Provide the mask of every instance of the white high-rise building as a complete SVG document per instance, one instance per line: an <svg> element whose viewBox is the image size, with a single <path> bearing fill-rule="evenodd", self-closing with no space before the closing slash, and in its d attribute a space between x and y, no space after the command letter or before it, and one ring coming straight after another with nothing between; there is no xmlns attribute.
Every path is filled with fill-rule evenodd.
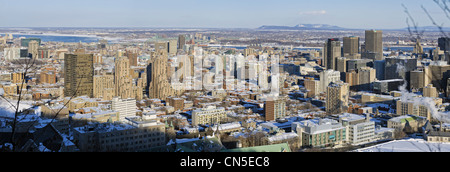
<svg viewBox="0 0 450 172"><path fill-rule="evenodd" d="M340 73L339 71L335 71L331 69L323 71L318 75L320 75L319 92L325 92L328 86L331 82L336 82L340 81Z"/></svg>
<svg viewBox="0 0 450 172"><path fill-rule="evenodd" d="M119 120L121 121L125 121L125 117L129 117L136 116L136 110L137 108L136 103L136 99L130 99L132 98L125 99L121 99L118 97L114 97L112 101L112 110L118 111L119 113Z"/></svg>
<svg viewBox="0 0 450 172"><path fill-rule="evenodd" d="M20 48L4 48L4 54L3 52L4 58L4 60L9 61L17 59L21 58L20 57Z"/></svg>

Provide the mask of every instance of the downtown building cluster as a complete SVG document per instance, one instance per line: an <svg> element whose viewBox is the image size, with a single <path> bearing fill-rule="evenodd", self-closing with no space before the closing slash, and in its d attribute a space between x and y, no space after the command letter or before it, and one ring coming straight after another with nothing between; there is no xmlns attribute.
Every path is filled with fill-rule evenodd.
<svg viewBox="0 0 450 172"><path fill-rule="evenodd" d="M383 48L383 30L366 30L364 38L353 36L324 39L321 47L308 49L296 49L291 46L272 46L253 43L242 48L218 46L223 38L211 33L184 33L141 43L112 43L105 40L89 43L44 42L37 38L15 38L9 34L0 38L1 62L3 66L0 72L0 92L2 104L0 118L1 149L20 151L80 151L84 152L107 151L177 152L182 151L244 151L251 147L261 150L271 146L283 151L301 151L327 149L348 149L408 137L420 137L429 142L450 142L447 104L450 93L449 39L437 38L438 46L427 52L419 42L415 44L412 52L390 51ZM16 109L9 107L8 101L17 103L20 95L22 105L19 111L14 133L12 129ZM27 71L22 68L31 59L33 68ZM10 133L22 136L10 141ZM202 62L202 66L197 66L198 57ZM204 60L209 56L215 56L213 60ZM174 83L174 79L182 81Z"/></svg>

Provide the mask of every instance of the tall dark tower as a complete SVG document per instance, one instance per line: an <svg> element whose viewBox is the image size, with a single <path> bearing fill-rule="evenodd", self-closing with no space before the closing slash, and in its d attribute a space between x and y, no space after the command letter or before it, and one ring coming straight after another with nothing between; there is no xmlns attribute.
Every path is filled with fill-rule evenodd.
<svg viewBox="0 0 450 172"><path fill-rule="evenodd" d="M331 69L336 70L336 59L341 56L341 44L338 38L332 38L328 39L324 46L323 56L324 62L324 67L326 67L326 69Z"/></svg>

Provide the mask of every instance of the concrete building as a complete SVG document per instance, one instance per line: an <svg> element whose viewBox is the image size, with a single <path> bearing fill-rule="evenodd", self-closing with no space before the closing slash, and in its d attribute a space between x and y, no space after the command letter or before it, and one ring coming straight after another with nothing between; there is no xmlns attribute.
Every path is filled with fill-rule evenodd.
<svg viewBox="0 0 450 172"><path fill-rule="evenodd" d="M307 97L313 97L319 94L320 92L320 87L319 89L320 83L320 81L316 80L313 78L308 78L310 79L305 79L304 81L304 85L307 90L308 90L307 95Z"/></svg>
<svg viewBox="0 0 450 172"><path fill-rule="evenodd" d="M136 111L137 107L136 104L136 100L134 99L128 98L130 99L121 99L118 97L114 97L112 100L112 104L111 109L115 111L119 112L119 120L124 122L126 117L136 116Z"/></svg>
<svg viewBox="0 0 450 172"><path fill-rule="evenodd" d="M383 60L383 52L382 47L383 49L382 36L382 31L380 30L366 30L365 33L365 53L370 54L370 53L374 53L373 61L374 60ZM361 58L367 58L368 56L369 55L364 55L366 56ZM372 59L372 57L368 57L371 59Z"/></svg>
<svg viewBox="0 0 450 172"><path fill-rule="evenodd" d="M96 123L80 127L74 128L73 132L74 136L74 142L80 150L82 152L127 152L146 151L154 147L165 145L165 127L164 123L161 123L154 119L147 119L144 117L136 117L134 118L127 118L128 124L116 123Z"/></svg>
<svg viewBox="0 0 450 172"><path fill-rule="evenodd" d="M325 92L328 85L332 82L337 82L341 80L340 73L339 71L335 71L330 69L331 70L326 70L322 71L319 75L320 79L319 81L320 83L319 88L319 92Z"/></svg>
<svg viewBox="0 0 450 172"><path fill-rule="evenodd" d="M439 95L435 86L434 88L432 84L429 84L423 88L423 96L426 97L439 97Z"/></svg>
<svg viewBox="0 0 450 172"><path fill-rule="evenodd" d="M326 112L329 114L335 114L345 112L348 110L349 88L348 84L341 81L342 82L332 83L331 82L327 88L326 101Z"/></svg>
<svg viewBox="0 0 450 172"><path fill-rule="evenodd" d="M286 112L286 98L282 97L276 97L278 98L267 100L265 101L264 108L265 121L271 121L275 120L279 118L285 117L287 113Z"/></svg>
<svg viewBox="0 0 450 172"><path fill-rule="evenodd" d="M163 100L170 96L174 96L176 95L176 91L181 91L179 90L175 90L169 82L167 72L168 57L166 52L162 50L159 50L157 55L149 64L147 67L147 82L148 86L147 87L148 97L151 98L157 98Z"/></svg>
<svg viewBox="0 0 450 172"><path fill-rule="evenodd" d="M298 122L293 122L290 127L299 135L301 144L300 146L305 147L305 146L310 147L323 147L340 145L346 143L347 137L346 127L337 121L332 119L315 119L311 119Z"/></svg>
<svg viewBox="0 0 450 172"><path fill-rule="evenodd" d="M367 115L366 117L359 115L347 113L338 116L339 122L340 122L344 125L343 126L347 127L347 143L349 143L353 145L356 145L368 143L374 141L375 133L375 122L371 121L370 122L370 117Z"/></svg>
<svg viewBox="0 0 450 172"><path fill-rule="evenodd" d="M136 96L133 91L133 87L132 78L130 72L130 65L129 58L127 57L122 56L115 59L114 79L115 91L115 96L119 96L123 99L131 98L135 98Z"/></svg>
<svg viewBox="0 0 450 172"><path fill-rule="evenodd" d="M218 124L224 121L227 117L227 113L223 107L216 108L215 106L207 106L209 107L193 110L192 113L192 126L207 124L209 125Z"/></svg>
<svg viewBox="0 0 450 172"><path fill-rule="evenodd" d="M93 54L65 54L64 57L64 96L68 97L75 96L75 97L79 96L86 95L93 98L93 77L94 73L93 62Z"/></svg>
<svg viewBox="0 0 450 172"><path fill-rule="evenodd" d="M104 100L112 100L113 97L115 97L115 92L114 79L114 75L108 74L104 74L106 75L95 75L94 78L94 88L93 93L95 98L101 98Z"/></svg>
<svg viewBox="0 0 450 172"><path fill-rule="evenodd" d="M401 116L392 118L388 120L387 125L388 128L392 128L396 129L403 130L407 125L411 127L413 131L418 132L420 127L424 126L426 122L427 121L425 117L423 117L412 115L403 115Z"/></svg>
<svg viewBox="0 0 450 172"><path fill-rule="evenodd" d="M341 56L341 44L338 38L331 38L327 40L327 41L324 45L323 57L324 63L324 67L327 69L331 69L336 70L336 58Z"/></svg>
<svg viewBox="0 0 450 172"><path fill-rule="evenodd" d="M359 49L360 45L360 41L359 37L351 36L349 37L344 37L343 40L343 57L346 57L350 59L356 59L360 58L360 51Z"/></svg>

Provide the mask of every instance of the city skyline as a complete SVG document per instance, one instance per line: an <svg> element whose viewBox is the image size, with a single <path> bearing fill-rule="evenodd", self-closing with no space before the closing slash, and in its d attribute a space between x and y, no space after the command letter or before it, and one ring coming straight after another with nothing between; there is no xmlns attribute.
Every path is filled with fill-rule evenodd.
<svg viewBox="0 0 450 172"><path fill-rule="evenodd" d="M257 28L264 25L294 26L298 24L326 24L355 29L396 29L408 27L406 21L407 16L402 5L405 5L412 16L419 26L429 26L433 25L421 7L422 4L438 23L448 27L445 23L445 13L432 1L408 0L401 0L393 2L385 0L377 1L357 1L351 0L339 3L328 0L314 1L298 1L286 0L273 2L265 0L261 1L239 1L213 2L201 0L189 1L172 0L168 1L142 1L138 0L130 1L117 0L109 1L100 0L96 1L87 1L65 2L45 0L41 1L29 1L25 0L13 1L2 1L0 3L0 10L9 15L0 15L1 27L163 27L196 28ZM21 13L14 12L21 8Z"/></svg>

